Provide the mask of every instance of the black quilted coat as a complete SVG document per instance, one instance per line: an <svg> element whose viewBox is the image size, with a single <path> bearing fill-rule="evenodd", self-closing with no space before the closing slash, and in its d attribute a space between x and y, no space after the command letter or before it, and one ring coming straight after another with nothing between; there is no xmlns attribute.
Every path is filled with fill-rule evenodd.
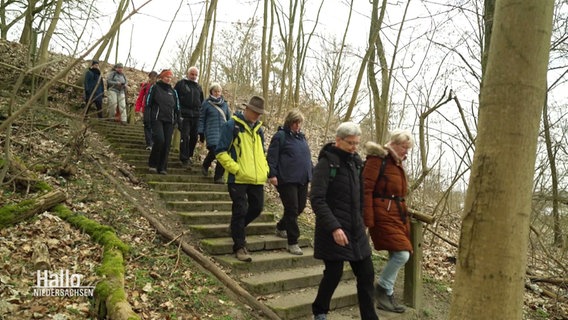
<svg viewBox="0 0 568 320"><path fill-rule="evenodd" d="M362 165L362 160L358 154L352 154L335 147L332 142L323 147L318 156L318 162L314 169L310 195L311 206L316 216L316 222L314 242L314 257L318 259L336 261L358 261L370 256L371 252L369 241L366 235L362 212L362 184L360 178L360 173ZM342 228L350 243L345 247L337 245L333 239L332 232L338 228Z"/></svg>

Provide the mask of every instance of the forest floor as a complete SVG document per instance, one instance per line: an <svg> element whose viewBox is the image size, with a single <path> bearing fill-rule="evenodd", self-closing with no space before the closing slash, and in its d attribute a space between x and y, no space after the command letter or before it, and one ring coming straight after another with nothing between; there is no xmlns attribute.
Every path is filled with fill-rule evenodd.
<svg viewBox="0 0 568 320"><path fill-rule="evenodd" d="M152 213L177 234L182 234L183 226L173 218L150 188L143 183L135 184L120 171L133 171L130 167L118 157L102 136L90 129L77 140L76 135L85 125L79 109L81 95L64 89L54 94L49 108L34 108L24 114L12 125L10 152L23 162L40 179L66 193L66 206L104 225L112 226L121 240L132 248L125 261L126 271L125 287L129 301L134 311L145 319L261 319L257 312L245 304L219 281L174 245L163 239L137 210L135 205L112 187L102 170L119 180L137 203ZM51 213L45 212L34 218L11 227L0 229L0 319L92 319L91 299L84 297L34 297L32 287L37 283L32 261L34 244L40 242L48 245L53 270L71 270L84 276L82 285L94 285L99 279L96 270L101 262L102 248L87 235ZM423 248L424 304L419 319L448 319L457 249L426 230ZM567 304L553 301L531 290L525 290L524 319L568 319ZM0 197L0 207L20 202L36 195L10 181L3 181ZM11 87L5 83L0 88L0 115L6 120L12 94ZM437 233L454 242L459 238L459 223L440 225ZM3 54L2 46L14 48L13 44L0 43L0 60L11 65L22 65L17 53ZM300 218L303 232L309 235L313 227L314 216L309 207ZM274 209L280 205L275 189L266 187L267 204ZM130 70L133 83L140 82L146 77L142 71ZM22 105L29 96L29 91L21 89L16 99L17 105ZM6 140L6 132L1 132L0 137L3 148ZM63 163L72 170L61 171ZM83 67L79 66L75 73L80 74Z"/></svg>

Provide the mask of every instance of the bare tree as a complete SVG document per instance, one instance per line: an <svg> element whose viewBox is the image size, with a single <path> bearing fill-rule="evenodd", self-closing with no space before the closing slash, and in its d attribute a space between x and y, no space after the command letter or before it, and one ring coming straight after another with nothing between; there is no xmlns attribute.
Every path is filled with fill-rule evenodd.
<svg viewBox="0 0 568 320"><path fill-rule="evenodd" d="M469 186L467 192L452 306L450 312L450 319L488 319L497 314L506 319L521 319L531 205L531 198L539 120L546 91L546 77L554 0L534 1L496 0L492 37L480 98L479 130Z"/></svg>

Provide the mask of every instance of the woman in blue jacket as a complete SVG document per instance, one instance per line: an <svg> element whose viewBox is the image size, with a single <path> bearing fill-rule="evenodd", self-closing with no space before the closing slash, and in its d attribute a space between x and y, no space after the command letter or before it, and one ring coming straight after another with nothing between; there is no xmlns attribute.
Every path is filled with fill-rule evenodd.
<svg viewBox="0 0 568 320"><path fill-rule="evenodd" d="M304 209L307 201L308 185L312 178L312 163L310 149L301 128L304 118L303 114L298 110L293 110L286 116L284 126L280 128L272 138L267 154L267 160L270 168L269 177L269 182L277 188L284 208L283 216L276 226L276 236L286 238L288 243L288 250L291 254L302 255L302 251L298 244L299 230L297 219Z"/></svg>
<svg viewBox="0 0 568 320"><path fill-rule="evenodd" d="M203 102L200 113L198 131L200 143L206 142L208 153L202 164L202 172L204 176L208 176L208 170L215 158L215 150L219 140L221 127L231 118L231 113L229 108L222 95L222 87L217 83L212 83L209 89L210 96ZM214 175L214 183L223 184L224 167L218 162L217 162Z"/></svg>

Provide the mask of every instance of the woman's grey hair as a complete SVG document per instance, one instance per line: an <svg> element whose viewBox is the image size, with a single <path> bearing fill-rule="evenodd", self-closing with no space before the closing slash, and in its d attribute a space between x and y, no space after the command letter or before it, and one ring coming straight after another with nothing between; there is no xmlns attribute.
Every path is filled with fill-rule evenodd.
<svg viewBox="0 0 568 320"><path fill-rule="evenodd" d="M408 143L409 148L412 148L414 145L414 140L412 135L410 131L409 130L399 129L395 129L390 133L389 144L397 144Z"/></svg>
<svg viewBox="0 0 568 320"><path fill-rule="evenodd" d="M221 92L222 88L221 85L219 83L215 82L211 84L209 88L209 94L212 94L212 91L215 90L220 90Z"/></svg>
<svg viewBox="0 0 568 320"><path fill-rule="evenodd" d="M293 109L295 110L290 111L286 117L285 120L284 125L288 127L295 123L302 123L304 120L304 115L297 109Z"/></svg>
<svg viewBox="0 0 568 320"><path fill-rule="evenodd" d="M362 132L360 126L357 124L353 122L344 122L339 125L336 131L336 137L343 139L350 136L361 136Z"/></svg>

